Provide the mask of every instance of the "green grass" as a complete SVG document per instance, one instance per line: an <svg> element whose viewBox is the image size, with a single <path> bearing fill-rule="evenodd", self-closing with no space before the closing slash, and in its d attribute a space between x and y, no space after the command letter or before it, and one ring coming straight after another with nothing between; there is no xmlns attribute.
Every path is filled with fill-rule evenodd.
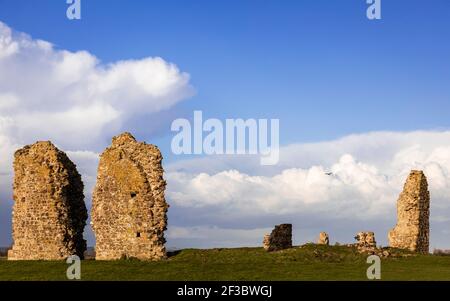
<svg viewBox="0 0 450 301"><path fill-rule="evenodd" d="M358 254L354 248L343 246L322 246L310 244L282 251L269 253L260 248L212 249L208 250L186 249L164 261L152 262L133 260L102 261L88 260L82 261L81 270L82 280L367 280L366 271L369 265L366 261L367 255ZM381 259L381 270L382 280L450 280L450 256L418 255L406 257L398 256ZM63 261L8 261L3 258L0 262L0 280L66 280L66 270L68 265Z"/></svg>

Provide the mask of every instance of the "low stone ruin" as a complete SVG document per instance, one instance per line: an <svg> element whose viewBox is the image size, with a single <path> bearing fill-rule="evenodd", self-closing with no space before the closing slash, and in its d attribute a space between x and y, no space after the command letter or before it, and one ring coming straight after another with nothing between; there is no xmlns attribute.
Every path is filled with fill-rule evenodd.
<svg viewBox="0 0 450 301"><path fill-rule="evenodd" d="M292 224L281 224L275 226L274 230L269 234L265 234L263 242L263 248L267 251L271 252L272 251L276 251L285 249L292 248Z"/></svg>
<svg viewBox="0 0 450 301"><path fill-rule="evenodd" d="M361 253L373 255L377 255L380 257L387 257L391 256L391 252L385 248L378 248L376 244L375 236L374 232L360 232L354 237L357 241L357 243L353 245L356 246L359 253Z"/></svg>
<svg viewBox="0 0 450 301"><path fill-rule="evenodd" d="M413 170L409 175L407 180L397 202L397 225L388 233L389 243L391 247L406 249L416 252L425 253L429 253L429 218L430 196L426 177L422 171Z"/></svg>
<svg viewBox="0 0 450 301"><path fill-rule="evenodd" d="M368 250L372 250L376 248L376 244L374 232L359 232L355 237L356 241L357 239L357 244L356 244L359 250L363 251Z"/></svg>
<svg viewBox="0 0 450 301"><path fill-rule="evenodd" d="M162 155L156 146L138 142L131 134L125 133L113 138L112 143L101 155L98 170L97 180L93 195L92 208L92 225L96 240L96 247L95 251L97 260L108 260L124 258L134 258L148 260L156 260L166 258L164 231L166 230L168 205L165 200L164 194L166 183L163 178Z"/></svg>
<svg viewBox="0 0 450 301"><path fill-rule="evenodd" d="M8 252L8 260L57 260L64 259L72 255L78 255L81 259L86 248L86 242L83 238L83 232L88 214L84 202L83 183L74 163L69 159L65 153L59 150L50 142L38 142L32 145L27 146L17 151L14 156L14 176L13 195L14 201L12 221L13 248Z"/></svg>
<svg viewBox="0 0 450 301"><path fill-rule="evenodd" d="M317 244L325 245L329 245L329 237L327 233L325 232L320 232L318 242L317 240Z"/></svg>

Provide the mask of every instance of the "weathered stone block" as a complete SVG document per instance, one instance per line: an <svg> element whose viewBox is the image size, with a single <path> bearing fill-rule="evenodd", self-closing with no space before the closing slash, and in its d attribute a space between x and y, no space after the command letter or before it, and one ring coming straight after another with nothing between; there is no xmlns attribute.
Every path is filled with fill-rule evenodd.
<svg viewBox="0 0 450 301"><path fill-rule="evenodd" d="M166 228L167 220L166 212L169 207L165 200L164 194L166 183L163 178L162 155L156 146L138 142L131 134L125 133L113 138L112 145L101 154L98 170L97 181L93 195L93 201L91 214L93 230L96 238L96 260L108 260L124 258L136 258L146 260L158 260L166 257L164 232Z"/></svg>
<svg viewBox="0 0 450 301"><path fill-rule="evenodd" d="M72 255L78 255L81 259L86 248L86 242L83 238L83 231L86 223L87 213L84 201L83 186L80 174L77 172L75 164L70 161L66 154L59 150L50 142L38 142L30 146L26 146L15 153L14 160L14 202L12 222L14 244L8 254L8 260L53 260L64 259Z"/></svg>
<svg viewBox="0 0 450 301"><path fill-rule="evenodd" d="M292 246L292 224L282 224L276 226L269 236L269 234L264 236L263 246L266 251L276 251L291 248Z"/></svg>
<svg viewBox="0 0 450 301"><path fill-rule="evenodd" d="M357 239L357 244L358 248L376 248L376 243L375 236L374 232L359 232L355 237L356 241Z"/></svg>
<svg viewBox="0 0 450 301"><path fill-rule="evenodd" d="M409 250L421 253L429 253L429 219L430 195L428 189L428 185L426 177L422 171L412 170L406 182L397 202L397 225L388 233L389 242L390 246Z"/></svg>
<svg viewBox="0 0 450 301"><path fill-rule="evenodd" d="M319 235L318 244L329 245L329 237L327 233L325 232L321 232Z"/></svg>

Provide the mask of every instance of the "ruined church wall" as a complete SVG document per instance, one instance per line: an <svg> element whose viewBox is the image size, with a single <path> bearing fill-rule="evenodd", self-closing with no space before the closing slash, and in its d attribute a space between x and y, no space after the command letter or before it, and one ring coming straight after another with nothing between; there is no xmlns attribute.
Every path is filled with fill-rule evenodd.
<svg viewBox="0 0 450 301"><path fill-rule="evenodd" d="M103 260L126 258L133 258L153 260L161 259L166 257L164 231L166 230L168 205L165 200L164 194L166 183L163 178L162 155L156 146L137 142L131 134L125 133L113 138L112 145L105 150L100 158L96 185L93 193L92 224L96 239L96 259Z"/></svg>
<svg viewBox="0 0 450 301"><path fill-rule="evenodd" d="M86 242L83 238L83 232L87 217L87 212L84 202L83 183L74 163L68 158L66 154L57 149L51 142L38 142L30 146L26 146L15 153L14 160L14 174L13 197L14 201L12 221L13 248L8 252L8 260L54 260L63 259L71 255L77 255L82 258L86 247Z"/></svg>
<svg viewBox="0 0 450 301"><path fill-rule="evenodd" d="M421 171L413 170L409 175L397 202L397 223L394 229L391 230L388 235L390 246L409 250L422 253L429 253L429 233L430 195L427 180L425 174Z"/></svg>

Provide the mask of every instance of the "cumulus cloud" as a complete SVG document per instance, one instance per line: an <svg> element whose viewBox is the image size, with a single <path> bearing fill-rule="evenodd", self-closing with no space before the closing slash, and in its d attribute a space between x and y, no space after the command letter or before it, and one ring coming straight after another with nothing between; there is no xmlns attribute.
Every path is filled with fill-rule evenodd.
<svg viewBox="0 0 450 301"><path fill-rule="evenodd" d="M389 227L394 226L396 217L396 201L411 168L424 170L428 178L432 201L431 213L432 233L432 242L436 244L449 244L450 240L444 236L442 231L450 226L450 131L418 131L405 133L395 132L378 132L347 136L336 140L311 144L297 144L283 147L280 152L280 166L261 169L257 160L247 160L243 166L242 158L221 157L216 165L204 164L210 157L184 162L178 162L168 167L168 199L179 208L196 208L200 212L207 211L226 227L225 219L235 226L243 219L255 221L259 219L278 222L291 221L308 224L311 218L315 219L314 231L319 230L317 223L321 224L324 229L329 231L334 228L333 224L338 219L341 224L351 221L346 229L349 239L358 228L352 228L352 224L359 225L359 230L369 226L380 233L379 241L386 243L385 235ZM234 167L226 170L217 171L217 167ZM187 172L192 166L196 166L195 171ZM312 233L307 233L306 237L312 238ZM242 226L250 226L244 222Z"/></svg>
<svg viewBox="0 0 450 301"><path fill-rule="evenodd" d="M401 189L405 179L411 169L422 169L426 171L435 200L435 207L450 207L450 201L445 199L450 193L450 132L415 132L405 133L380 132L348 136L337 140L313 144L292 145L281 148L281 158L283 166L292 166L276 172L270 170L267 175L258 175L245 173L236 168L218 172L208 164L185 162L189 167L193 165L205 169L201 172L188 173L182 162L178 162L169 167L168 180L171 188L169 194L172 200L180 206L203 206L223 204L227 206L237 206L241 210L249 208L251 212L259 211L280 214L287 212L300 211L309 207L313 210L325 209L330 212L352 216L357 212L359 217L363 218L385 214L386 209ZM246 166L246 170L257 170L258 166L254 160L255 167ZM307 168L293 167L301 164ZM310 161L309 166L303 155ZM231 162L230 166L237 167ZM233 161L227 156L228 161Z"/></svg>
<svg viewBox="0 0 450 301"><path fill-rule="evenodd" d="M67 147L89 147L100 138L117 131L129 120L131 116L154 113L168 108L192 95L193 90L189 83L189 75L179 70L176 66L157 57L137 60L127 60L103 64L93 55L86 51L73 52L57 49L49 42L33 39L24 33L15 33L6 25L0 22L0 133L14 138L20 143L38 139L51 139Z"/></svg>
<svg viewBox="0 0 450 301"><path fill-rule="evenodd" d="M194 175L177 172L168 173L167 177L171 186L169 194L170 199L180 206L198 207L213 205L220 205L228 208L233 207L240 213L245 212L252 214L266 214L270 213L278 215L306 210L319 213L324 211L339 215L350 216L357 213L360 218L382 213L386 210L386 206L397 190L388 177L379 173L375 166L369 165L357 161L350 155L344 155L336 163L329 167L319 166L313 166L307 169L291 168L271 177L265 176L253 176L234 170L223 171L212 175L205 173Z"/></svg>

